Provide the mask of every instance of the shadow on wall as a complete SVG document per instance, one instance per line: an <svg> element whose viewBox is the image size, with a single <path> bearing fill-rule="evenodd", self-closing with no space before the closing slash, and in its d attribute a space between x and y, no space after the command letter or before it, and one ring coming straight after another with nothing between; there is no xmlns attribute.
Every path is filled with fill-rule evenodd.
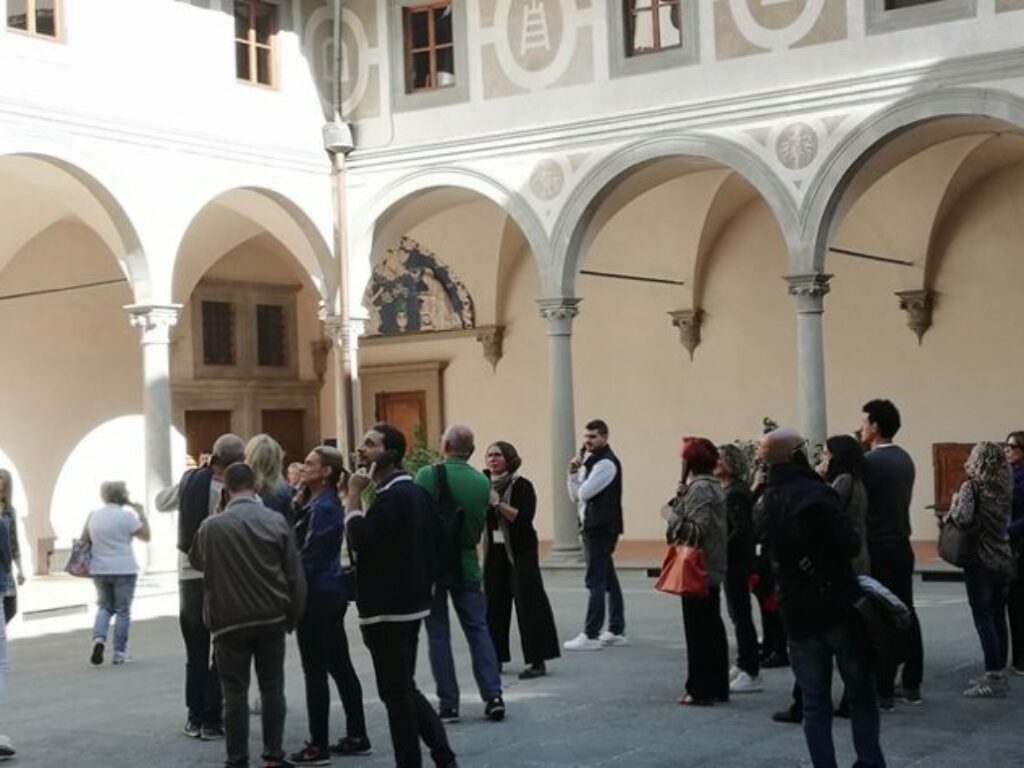
<svg viewBox="0 0 1024 768"><path fill-rule="evenodd" d="M7 453L0 446L0 468L6 469L11 473L13 488L13 496L12 503L16 511L18 524L20 549L24 573L29 574L34 573L35 549L29 543L26 537L26 522L29 515L29 502L24 490L24 484L18 469Z"/></svg>

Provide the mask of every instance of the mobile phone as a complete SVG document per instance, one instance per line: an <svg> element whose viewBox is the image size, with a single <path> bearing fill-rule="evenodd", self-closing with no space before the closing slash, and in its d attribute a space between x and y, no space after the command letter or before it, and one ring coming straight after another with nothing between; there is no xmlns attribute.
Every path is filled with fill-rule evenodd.
<svg viewBox="0 0 1024 768"><path fill-rule="evenodd" d="M587 450L585 444L580 446L578 459L582 462L586 454Z"/></svg>

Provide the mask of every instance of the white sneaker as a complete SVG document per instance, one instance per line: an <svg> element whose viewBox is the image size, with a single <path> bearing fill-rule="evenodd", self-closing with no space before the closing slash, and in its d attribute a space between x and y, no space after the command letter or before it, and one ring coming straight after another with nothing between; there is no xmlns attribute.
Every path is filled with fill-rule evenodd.
<svg viewBox="0 0 1024 768"><path fill-rule="evenodd" d="M733 679L729 686L730 693L750 693L763 691L763 685L759 676L753 677L741 670L738 675Z"/></svg>
<svg viewBox="0 0 1024 768"><path fill-rule="evenodd" d="M739 667L734 665L730 667L729 674L729 678L730 682L736 678L740 673L741 671Z"/></svg>
<svg viewBox="0 0 1024 768"><path fill-rule="evenodd" d="M602 643L599 639L593 638L589 638L585 633L581 633L563 644L563 649L571 651L593 651L600 650L604 647Z"/></svg>
<svg viewBox="0 0 1024 768"><path fill-rule="evenodd" d="M257 695L252 698L250 706L250 714L254 716L262 714L262 701L261 696Z"/></svg>
<svg viewBox="0 0 1024 768"><path fill-rule="evenodd" d="M12 745L9 737L5 735L0 735L0 761L5 761L15 757L16 752Z"/></svg>
<svg viewBox="0 0 1024 768"><path fill-rule="evenodd" d="M620 635L617 635L609 631L605 631L600 635L598 639L602 645L610 647L615 646L624 646L628 645L628 638L624 634Z"/></svg>

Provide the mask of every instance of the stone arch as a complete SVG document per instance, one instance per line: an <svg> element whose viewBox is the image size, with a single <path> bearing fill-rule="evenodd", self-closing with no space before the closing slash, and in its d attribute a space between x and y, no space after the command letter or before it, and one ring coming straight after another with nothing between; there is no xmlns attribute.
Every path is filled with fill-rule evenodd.
<svg viewBox="0 0 1024 768"><path fill-rule="evenodd" d="M312 219L299 205L280 192L259 186L239 186L227 189L211 197L192 214L181 234L172 269L172 292L174 300L180 302L187 298L198 281L220 256L253 236L256 229L269 232L291 253L304 269L324 302L330 304L339 290L339 273L330 247ZM186 251L189 246L189 239L213 206L223 206L235 219L235 226L221 233L223 242L209 251L204 261L189 264Z"/></svg>
<svg viewBox="0 0 1024 768"><path fill-rule="evenodd" d="M445 188L459 189L474 193L489 200L503 210L518 226L531 249L538 269L542 274L548 269L550 248L548 239L540 219L521 195L485 174L470 169L455 168L425 169L410 174L392 183L379 192L370 202L354 231L356 254L371 254L375 231L379 222L405 202L420 194L433 190Z"/></svg>
<svg viewBox="0 0 1024 768"><path fill-rule="evenodd" d="M827 248L835 228L854 201L887 170L919 151L940 141L973 132L998 132L1008 130L1024 130L1024 98L1003 90L976 88L952 88L911 95L868 117L835 146L825 158L809 185L799 214L800 241L809 245L799 253L800 262L794 272L818 272L824 269Z"/></svg>
<svg viewBox="0 0 1024 768"><path fill-rule="evenodd" d="M775 174L767 163L748 148L732 140L711 134L673 134L653 136L622 147L598 162L570 193L555 225L552 236L555 278L554 295L571 296L584 251L583 245L603 203L614 190L618 182L635 171L660 160L683 158L706 167L722 166L732 169L756 189L772 211L784 236L788 239L796 222L796 208L795 201L782 180Z"/></svg>
<svg viewBox="0 0 1024 768"><path fill-rule="evenodd" d="M53 153L48 145L8 146L0 145L0 176L8 163L39 163L50 169L55 169L72 184L84 189L88 196L98 207L99 211L77 210L72 206L72 211L80 216L85 224L95 230L114 256L129 285L136 302L143 302L151 298L154 292L148 259L136 226L110 185L99 179L107 177L95 170L86 158L69 159ZM24 245L38 232L56 221L52 220L40 225L19 244ZM27 166L22 171L32 171ZM19 245L12 252L19 250Z"/></svg>

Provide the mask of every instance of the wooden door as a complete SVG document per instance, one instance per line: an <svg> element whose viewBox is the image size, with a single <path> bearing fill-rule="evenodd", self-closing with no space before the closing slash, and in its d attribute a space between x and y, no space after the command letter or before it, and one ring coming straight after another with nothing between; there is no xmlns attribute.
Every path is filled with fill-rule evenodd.
<svg viewBox="0 0 1024 768"><path fill-rule="evenodd" d="M973 443L940 443L932 445L933 453L934 485L935 494L934 501L935 509L944 512L949 510L952 494L957 491L962 483L966 478L964 465L974 445Z"/></svg>
<svg viewBox="0 0 1024 768"><path fill-rule="evenodd" d="M272 409L261 411L261 417L262 431L273 437L281 446L285 453L284 466L296 461L303 462L311 446L307 446L304 431L305 411L300 409Z"/></svg>
<svg viewBox="0 0 1024 768"><path fill-rule="evenodd" d="M376 395L376 420L389 423L403 432L409 449L425 439L426 422L426 390L404 392L381 392Z"/></svg>
<svg viewBox="0 0 1024 768"><path fill-rule="evenodd" d="M231 432L231 412L224 410L190 410L185 412L185 426L186 452L198 462L203 454L211 453L214 443L219 436Z"/></svg>

